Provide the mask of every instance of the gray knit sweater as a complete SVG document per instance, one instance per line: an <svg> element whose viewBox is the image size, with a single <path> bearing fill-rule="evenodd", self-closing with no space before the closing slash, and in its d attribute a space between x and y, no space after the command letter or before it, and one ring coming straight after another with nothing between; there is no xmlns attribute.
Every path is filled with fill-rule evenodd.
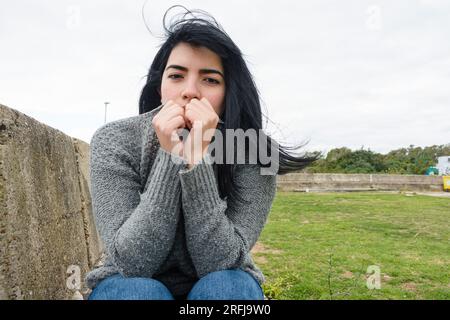
<svg viewBox="0 0 450 320"><path fill-rule="evenodd" d="M162 106L155 109L146 113L108 123L97 129L92 138L90 146L90 170L92 205L96 227L105 246L106 258L104 265L91 270L86 276L86 285L92 289L103 279L118 272L126 277L144 277L157 279L166 285L173 295L183 295L188 293L197 280L207 274L219 270L239 268L251 274L261 285L265 280L262 272L253 262L250 251L257 240L266 222L276 191L276 175L261 175L259 165L239 164L234 173L238 184L243 187L242 198L252 201L250 205L243 205L219 196L216 165L205 162L210 159L210 154L189 170L185 161L172 162L171 154L160 147L158 139L151 123L153 116L159 112Z"/></svg>

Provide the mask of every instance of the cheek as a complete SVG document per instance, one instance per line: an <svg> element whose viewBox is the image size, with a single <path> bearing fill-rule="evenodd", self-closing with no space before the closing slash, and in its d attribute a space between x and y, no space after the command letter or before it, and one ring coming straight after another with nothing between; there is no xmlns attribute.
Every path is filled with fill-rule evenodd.
<svg viewBox="0 0 450 320"><path fill-rule="evenodd" d="M219 116L222 112L223 106L225 94L222 92L218 94L211 95L208 99L216 112Z"/></svg>
<svg viewBox="0 0 450 320"><path fill-rule="evenodd" d="M173 87L167 82L166 82L163 80L161 84L161 99L163 103L167 101L175 98L175 92Z"/></svg>

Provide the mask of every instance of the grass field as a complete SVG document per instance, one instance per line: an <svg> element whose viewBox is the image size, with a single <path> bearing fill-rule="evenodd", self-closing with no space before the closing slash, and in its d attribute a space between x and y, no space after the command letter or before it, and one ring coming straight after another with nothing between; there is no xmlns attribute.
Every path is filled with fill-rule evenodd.
<svg viewBox="0 0 450 320"><path fill-rule="evenodd" d="M266 276L266 283L262 286L268 299L450 299L450 280L449 276L450 254L450 199L416 195L377 193L308 193L278 192L266 225L253 252L254 260ZM370 280L379 279L380 288L369 290L367 286L367 276ZM368 266L376 266L380 272L367 271Z"/></svg>

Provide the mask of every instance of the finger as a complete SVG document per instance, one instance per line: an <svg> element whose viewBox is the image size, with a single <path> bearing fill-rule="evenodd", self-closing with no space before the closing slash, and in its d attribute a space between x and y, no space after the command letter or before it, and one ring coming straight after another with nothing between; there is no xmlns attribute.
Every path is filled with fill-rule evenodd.
<svg viewBox="0 0 450 320"><path fill-rule="evenodd" d="M169 100L164 103L163 104L163 108L162 106L161 111L164 110L168 109L168 107L172 105L173 103L174 105L174 101L173 100Z"/></svg>
<svg viewBox="0 0 450 320"><path fill-rule="evenodd" d="M165 113L166 115L167 111L171 109L171 106L175 103L171 100L169 100L163 104L163 106L159 112L155 115L153 120L159 119L161 118L165 118Z"/></svg>
<svg viewBox="0 0 450 320"><path fill-rule="evenodd" d="M160 116L158 117L162 120L160 121L168 121L175 117L180 116L184 117L184 112L185 114L184 108L178 105L179 104L174 104L170 106L165 110L163 112L162 110Z"/></svg>
<svg viewBox="0 0 450 320"><path fill-rule="evenodd" d="M167 125L170 128L176 129L185 128L185 120L183 116L179 115L176 116L168 120Z"/></svg>
<svg viewBox="0 0 450 320"><path fill-rule="evenodd" d="M174 138L176 142L178 137L179 140L184 140L186 136L187 138L188 133L185 128L186 128L186 122L183 116L177 116L168 122L168 126L170 126L173 128L172 135L175 134L177 135L177 138Z"/></svg>
<svg viewBox="0 0 450 320"><path fill-rule="evenodd" d="M206 112L209 111L214 111L215 113L214 109L207 98L205 97L204 97L200 100L196 99L192 99L195 101L193 101L194 105L203 110Z"/></svg>
<svg viewBox="0 0 450 320"><path fill-rule="evenodd" d="M203 97L200 101L202 102L210 108L208 109L214 110L214 109L209 101L206 97Z"/></svg>
<svg viewBox="0 0 450 320"><path fill-rule="evenodd" d="M198 109L192 108L188 108L190 109L186 109L185 116L186 120L187 120L190 122L191 126L193 122L197 120L202 120L203 117L202 112L201 113Z"/></svg>
<svg viewBox="0 0 450 320"><path fill-rule="evenodd" d="M166 114L167 113L171 110L175 110L173 109L179 110L179 112L184 112L184 107L183 107L177 103L176 104L173 100L169 100L160 111L162 114Z"/></svg>
<svg viewBox="0 0 450 320"><path fill-rule="evenodd" d="M203 110L203 109L207 110L208 108L208 106L204 104L204 103L197 99L193 99L185 106L188 108L196 109L200 109Z"/></svg>

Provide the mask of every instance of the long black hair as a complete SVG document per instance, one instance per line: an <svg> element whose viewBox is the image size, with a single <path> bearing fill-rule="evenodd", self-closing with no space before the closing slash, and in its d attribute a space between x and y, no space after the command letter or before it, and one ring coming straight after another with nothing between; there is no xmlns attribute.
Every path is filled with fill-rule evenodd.
<svg viewBox="0 0 450 320"><path fill-rule="evenodd" d="M224 123L217 128L223 132L224 145L226 145L226 129L254 129L257 133L262 132L262 114L258 91L252 76L244 60L240 50L217 22L208 14L201 10L195 10L191 11L182 6L187 11L181 19L173 23L167 28L165 22L168 11L180 5L176 5L169 8L164 15L163 24L166 34L164 41L156 55L149 70L146 83L142 90L139 101L139 115L148 112L161 105L161 98L160 91L163 73L172 49L180 42L187 43L195 47L205 47L217 54L221 59L224 70L226 92L225 90L224 110L220 118ZM280 175L304 169L322 156L320 152L307 153L304 155L287 153L288 150L295 151L302 147L307 143L294 146L283 146L267 135L258 135L257 149L260 145L259 140L262 136L268 149L265 154L270 155L275 149L278 153L277 164L278 171L273 173ZM221 164L217 164L219 191L222 197L229 196L239 200L243 200L239 195L239 188L233 179L235 164L230 164L224 159ZM209 16L211 20L195 17L195 11ZM270 164L262 163L258 155L257 162L262 167L266 167ZM193 18L185 18L188 14L192 14Z"/></svg>

